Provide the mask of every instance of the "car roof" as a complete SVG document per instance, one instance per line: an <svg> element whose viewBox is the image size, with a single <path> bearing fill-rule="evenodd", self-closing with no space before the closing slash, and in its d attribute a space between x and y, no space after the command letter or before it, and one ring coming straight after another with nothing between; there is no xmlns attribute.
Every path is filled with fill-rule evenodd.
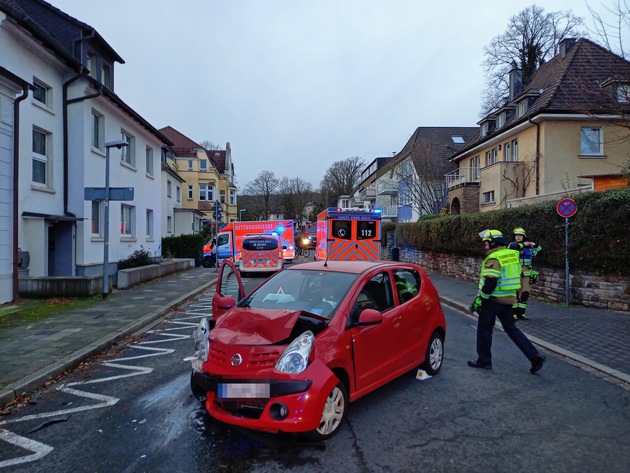
<svg viewBox="0 0 630 473"><path fill-rule="evenodd" d="M305 270L315 270L334 271L359 274L374 268L400 267L403 266L409 267L408 264L390 261L379 261L375 262L365 261L361 261L329 260L328 262L320 261L309 262L296 264L284 269L287 270L292 270L296 269Z"/></svg>

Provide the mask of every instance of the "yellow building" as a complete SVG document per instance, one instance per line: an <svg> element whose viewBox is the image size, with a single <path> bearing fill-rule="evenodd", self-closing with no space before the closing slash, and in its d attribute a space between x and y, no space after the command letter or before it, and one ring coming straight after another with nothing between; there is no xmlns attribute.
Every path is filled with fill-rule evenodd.
<svg viewBox="0 0 630 473"><path fill-rule="evenodd" d="M478 134L450 159L459 167L446 176L451 214L472 213L506 208L561 198L581 192L595 190L594 176L609 176L608 182L628 182L621 177L630 157L630 63L587 39L565 39L560 45L558 54L548 62L542 65L526 84L521 84L520 71L515 70L510 73L510 99L503 107L490 113L480 121Z"/></svg>
<svg viewBox="0 0 630 473"><path fill-rule="evenodd" d="M225 150L208 150L170 126L159 130L174 143L170 150L175 158L175 171L185 182L182 199L182 208L198 210L203 213L203 224L220 224L237 220L237 189L233 182L234 171L231 155L230 143L228 142Z"/></svg>

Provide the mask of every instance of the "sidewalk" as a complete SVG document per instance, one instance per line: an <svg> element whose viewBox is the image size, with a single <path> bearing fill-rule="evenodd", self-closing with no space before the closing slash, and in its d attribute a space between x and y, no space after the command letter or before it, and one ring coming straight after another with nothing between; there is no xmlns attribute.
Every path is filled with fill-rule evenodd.
<svg viewBox="0 0 630 473"><path fill-rule="evenodd" d="M213 289L217 274L215 269L195 268L125 290L117 290L104 301L98 301L86 308L71 311L37 322L0 330L0 408L24 393L31 393L48 380L72 368L125 337L135 333L157 321L174 307L203 292ZM577 306L568 308L531 300L528 309L529 320L517 323L532 341L547 351L553 352L584 364L603 373L620 384L630 383L630 313L600 310ZM466 312L477 292L476 283L430 273L431 278L437 288L443 303Z"/></svg>

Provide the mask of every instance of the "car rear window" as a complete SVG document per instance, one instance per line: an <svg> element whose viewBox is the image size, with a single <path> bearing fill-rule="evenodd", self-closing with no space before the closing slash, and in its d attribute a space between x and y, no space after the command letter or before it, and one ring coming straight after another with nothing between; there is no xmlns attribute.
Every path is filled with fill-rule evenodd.
<svg viewBox="0 0 630 473"><path fill-rule="evenodd" d="M278 240L271 238L265 238L259 237L257 238L248 238L243 241L243 249L250 251L261 251L274 250L278 248Z"/></svg>

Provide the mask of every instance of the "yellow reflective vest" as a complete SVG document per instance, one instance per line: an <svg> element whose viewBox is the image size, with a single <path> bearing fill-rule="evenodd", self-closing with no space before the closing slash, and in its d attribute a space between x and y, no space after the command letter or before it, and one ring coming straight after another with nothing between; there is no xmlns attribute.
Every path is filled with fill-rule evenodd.
<svg viewBox="0 0 630 473"><path fill-rule="evenodd" d="M505 248L491 252L487 255L482 264L479 283L479 289L480 295L485 282L485 277L497 278L497 285L493 292L490 296L498 298L504 297L515 296L517 291L521 288L521 275L522 269L520 261L520 256L518 251ZM485 265L489 259L494 259L498 261L500 269L489 268Z"/></svg>

